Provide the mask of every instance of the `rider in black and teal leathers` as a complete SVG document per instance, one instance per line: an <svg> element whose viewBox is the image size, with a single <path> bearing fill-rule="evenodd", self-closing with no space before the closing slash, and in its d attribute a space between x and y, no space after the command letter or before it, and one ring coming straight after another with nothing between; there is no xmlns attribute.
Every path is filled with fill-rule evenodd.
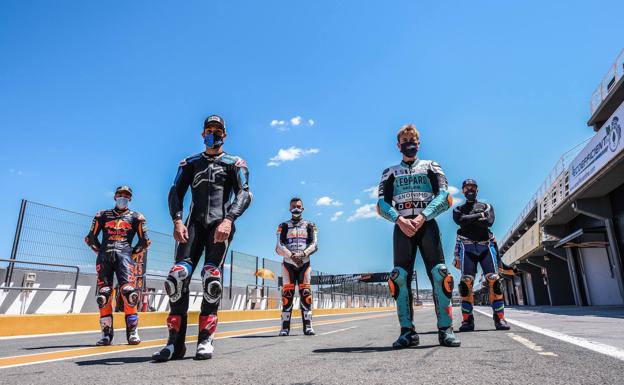
<svg viewBox="0 0 624 385"><path fill-rule="evenodd" d="M403 161L398 165L386 169L383 173L379 187L378 213L395 224L400 216L410 220L421 214L426 220L413 237L407 237L396 223L393 236L394 246L394 267L388 284L397 304L397 310L401 331L399 339L392 346L399 348L417 345L420 341L413 324L413 302L411 284L417 249L420 249L433 290L438 329L439 343L444 346L459 346L460 342L453 333L451 300L453 288L453 279L446 266L438 226L434 218L451 207L452 199L448 192L448 182L440 166L436 162L414 158L412 162Z"/></svg>

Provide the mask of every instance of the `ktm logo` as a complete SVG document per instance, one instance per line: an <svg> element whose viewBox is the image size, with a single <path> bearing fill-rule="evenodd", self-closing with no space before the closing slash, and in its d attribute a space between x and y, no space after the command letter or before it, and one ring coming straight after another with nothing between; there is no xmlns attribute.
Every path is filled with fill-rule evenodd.
<svg viewBox="0 0 624 385"><path fill-rule="evenodd" d="M113 220L105 222L104 227L106 229L112 229L119 230L124 229L128 230L132 229L132 225L126 221L120 219L118 220Z"/></svg>

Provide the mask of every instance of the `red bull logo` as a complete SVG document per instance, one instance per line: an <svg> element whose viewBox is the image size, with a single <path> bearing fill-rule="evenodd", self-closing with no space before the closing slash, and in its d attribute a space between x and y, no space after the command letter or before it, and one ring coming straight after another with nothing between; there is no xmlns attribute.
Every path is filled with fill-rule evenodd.
<svg viewBox="0 0 624 385"><path fill-rule="evenodd" d="M126 221L119 219L117 220L113 220L105 222L104 227L106 229L124 230L128 230L132 229L132 225Z"/></svg>

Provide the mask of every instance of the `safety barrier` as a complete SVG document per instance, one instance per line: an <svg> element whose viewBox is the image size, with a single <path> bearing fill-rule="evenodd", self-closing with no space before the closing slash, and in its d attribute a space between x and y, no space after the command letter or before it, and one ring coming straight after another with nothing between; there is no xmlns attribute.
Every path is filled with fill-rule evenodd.
<svg viewBox="0 0 624 385"><path fill-rule="evenodd" d="M6 262L14 264L24 264L49 267L75 269L75 275L73 287L65 289L66 288L42 288L35 285L35 279L28 281L28 286L12 286L9 284L5 284L0 290L6 291L17 290L21 291L24 295L28 295L33 291L63 291L72 293L72 298L69 313L73 313L77 289L78 279L80 273L80 269L78 266L70 265L57 264L37 262L21 261L17 261L10 259L0 259L0 262ZM8 276L8 269L7 274Z"/></svg>
<svg viewBox="0 0 624 385"><path fill-rule="evenodd" d="M25 275L37 273L37 280L41 279L46 287L37 291L64 291L72 293L72 304L68 309L69 301L40 293L29 301L21 301L14 294L0 298L0 307L5 302L3 309L10 309L10 313L38 312L42 309L53 311L62 307L70 312L90 312L96 310L94 301L86 301L86 296L95 291L96 256L83 240L90 227L93 216L30 201L22 200L10 259L0 260L0 271L6 268L3 286L14 292L26 290L21 286L16 286L13 275L16 265L29 264L31 268L18 270ZM222 306L233 309L266 308L278 309L281 305L281 294L278 288L282 285L282 262L233 250L226 257L222 270L224 288ZM389 294L384 282L388 279L369 281L372 274L328 274L313 270L311 274L311 284L317 308L339 308L388 303ZM143 294L142 311L165 311L168 305L162 284L173 262L175 242L171 235L150 230L151 248L136 262L138 267L136 273L142 278L137 280L138 289ZM195 269L191 282L196 286L191 292L191 307L199 305L201 294L200 269ZM62 279L67 270L79 272L80 280L78 296L76 282L70 289L66 285L54 284ZM261 296L250 291L252 286L262 291ZM15 307L25 303L21 311ZM76 306L74 302L77 297L80 303ZM388 273L374 273L383 276ZM264 274L260 274L260 269L264 269Z"/></svg>
<svg viewBox="0 0 624 385"><path fill-rule="evenodd" d="M18 316L8 315L0 316L0 337L4 337L81 332L94 332L99 331L99 313L78 313L62 315L24 315ZM220 323L242 321L280 319L280 310L273 310L235 311L223 310L218 313ZM384 308L357 308L319 309L314 311L315 316L361 313L372 313L393 311L395 307L386 307ZM167 312L140 313L140 327L165 327L168 314ZM125 328L123 313L118 313L118 316L114 316L114 329L120 329ZM190 325L196 324L199 316L199 311L191 311L188 316ZM300 317L300 310L296 309L292 311L294 319Z"/></svg>

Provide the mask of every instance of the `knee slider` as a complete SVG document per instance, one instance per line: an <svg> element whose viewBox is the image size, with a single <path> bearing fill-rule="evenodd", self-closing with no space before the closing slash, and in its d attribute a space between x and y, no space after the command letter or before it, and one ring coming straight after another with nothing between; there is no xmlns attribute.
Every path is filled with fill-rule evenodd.
<svg viewBox="0 0 624 385"><path fill-rule="evenodd" d="M127 305L131 307L135 307L138 303L139 297L139 295L134 286L127 284L121 288L121 292L123 299L126 303Z"/></svg>
<svg viewBox="0 0 624 385"><path fill-rule="evenodd" d="M300 288L299 292L302 300L302 305L304 301L307 305L311 305L312 301L312 293L310 288L308 287Z"/></svg>
<svg viewBox="0 0 624 385"><path fill-rule="evenodd" d="M183 262L177 263L172 267L166 280L164 286L165 286L165 290L170 298L171 302L177 302L181 297L185 287L188 278L190 277L191 267L188 263Z"/></svg>
<svg viewBox="0 0 624 385"><path fill-rule="evenodd" d="M390 279L388 280L388 284L390 292L392 296L395 300L398 299L401 290L406 290L405 288L407 285L407 271L400 267L395 267L392 271L390 275Z"/></svg>
<svg viewBox="0 0 624 385"><path fill-rule="evenodd" d="M214 304L219 302L222 293L221 274L220 270L216 266L210 265L206 265L202 271L202 278L203 296L205 300L209 303Z"/></svg>
<svg viewBox="0 0 624 385"><path fill-rule="evenodd" d="M282 288L282 302L283 308L287 308L292 304L292 300L294 296L294 291L295 285L293 284L284 284Z"/></svg>
<svg viewBox="0 0 624 385"><path fill-rule="evenodd" d="M448 272L448 268L443 264L437 264L431 271L435 284L440 285L445 296L452 299L452 294L454 286L454 280L452 275Z"/></svg>
<svg viewBox="0 0 624 385"><path fill-rule="evenodd" d="M463 277L462 275L459 285L459 292L462 297L467 297L472 293L473 287L474 278L473 277L468 275L464 275Z"/></svg>
<svg viewBox="0 0 624 385"><path fill-rule="evenodd" d="M490 273L486 275L486 279L490 287L496 295L503 295L501 279L499 275L494 273Z"/></svg>
<svg viewBox="0 0 624 385"><path fill-rule="evenodd" d="M100 309L105 308L110 302L111 297L112 293L112 287L108 286L103 286L98 289L98 294L97 292L96 300L97 304Z"/></svg>

